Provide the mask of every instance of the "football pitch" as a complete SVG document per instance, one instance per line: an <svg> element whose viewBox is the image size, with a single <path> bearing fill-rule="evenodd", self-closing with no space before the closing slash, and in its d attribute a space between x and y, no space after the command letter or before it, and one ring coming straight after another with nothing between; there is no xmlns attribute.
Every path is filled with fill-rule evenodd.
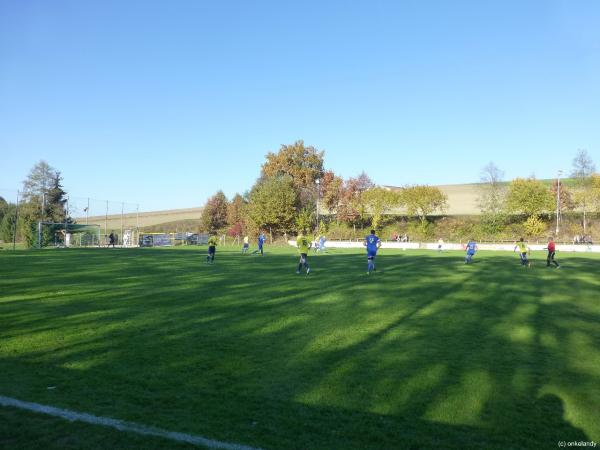
<svg viewBox="0 0 600 450"><path fill-rule="evenodd" d="M241 255L238 247L218 247L214 266L205 264L206 247L161 249L71 249L0 252L0 396L268 450L282 449L557 448L559 442L600 440L600 255L557 253L561 269L546 269L544 252L533 253L533 268L520 267L517 253L479 252L471 265L465 266L462 252L380 250L375 274L367 276L364 251L336 250L309 257L311 275L296 275L298 256L293 248L268 248L265 256ZM198 448L187 444L4 406L0 408L0 447L65 449Z"/></svg>

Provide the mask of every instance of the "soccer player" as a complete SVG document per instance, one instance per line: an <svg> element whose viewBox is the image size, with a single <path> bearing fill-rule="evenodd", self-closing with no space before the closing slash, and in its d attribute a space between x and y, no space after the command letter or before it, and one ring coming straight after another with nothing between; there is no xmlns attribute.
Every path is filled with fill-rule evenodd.
<svg viewBox="0 0 600 450"><path fill-rule="evenodd" d="M210 264L214 263L214 259L216 251L216 247L218 244L218 240L216 236L213 235L209 237L208 242L208 254L206 258L206 262Z"/></svg>
<svg viewBox="0 0 600 450"><path fill-rule="evenodd" d="M115 244L116 238L114 232L111 231L110 235L109 236L109 242L108 246L109 248L111 244L113 248L115 248Z"/></svg>
<svg viewBox="0 0 600 450"><path fill-rule="evenodd" d="M470 239L466 246L466 249L465 264L468 264L472 262L472 259L476 252L478 248L476 241L474 239Z"/></svg>
<svg viewBox="0 0 600 450"><path fill-rule="evenodd" d="M556 268L558 269L560 268L560 264L555 260L555 244L554 239L550 236L549 241L547 247L548 252L547 261L547 267L551 267L551 263L555 264Z"/></svg>
<svg viewBox="0 0 600 450"><path fill-rule="evenodd" d="M300 255L300 259L296 273L300 275L303 266L306 270L307 276L310 272L310 268L307 262L307 257L311 244L302 231L300 231L297 237L296 242Z"/></svg>
<svg viewBox="0 0 600 450"><path fill-rule="evenodd" d="M258 251L260 252L261 256L264 256L263 247L264 243L266 240L266 238L263 232L260 232L259 236L258 237Z"/></svg>
<svg viewBox="0 0 600 450"><path fill-rule="evenodd" d="M242 253L244 254L248 252L249 248L249 237L246 235L243 239L243 244Z"/></svg>
<svg viewBox="0 0 600 450"><path fill-rule="evenodd" d="M363 245L367 248L368 264L368 269L367 273L369 276L371 272L375 270L374 259L377 253L377 250L381 247L381 242L379 238L375 235L375 230L371 230L370 235L366 236Z"/></svg>
<svg viewBox="0 0 600 450"><path fill-rule="evenodd" d="M518 250L519 248L519 252L521 263L524 266L530 267L532 265L531 264L528 259L528 253L530 249L529 249L528 245L524 242L524 238L521 237L520 240L515 243L514 251Z"/></svg>
<svg viewBox="0 0 600 450"><path fill-rule="evenodd" d="M323 252L327 249L325 247L326 245L326 237L322 235L321 237L320 235L319 242L318 250L319 252Z"/></svg>

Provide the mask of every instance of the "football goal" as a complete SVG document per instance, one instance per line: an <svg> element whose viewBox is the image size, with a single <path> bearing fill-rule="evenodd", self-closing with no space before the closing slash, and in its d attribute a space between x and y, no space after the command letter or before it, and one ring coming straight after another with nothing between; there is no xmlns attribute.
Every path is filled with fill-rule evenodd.
<svg viewBox="0 0 600 450"><path fill-rule="evenodd" d="M96 247L100 246L101 240L100 229L100 225L88 225L68 223L38 222L37 237L37 248L48 247Z"/></svg>

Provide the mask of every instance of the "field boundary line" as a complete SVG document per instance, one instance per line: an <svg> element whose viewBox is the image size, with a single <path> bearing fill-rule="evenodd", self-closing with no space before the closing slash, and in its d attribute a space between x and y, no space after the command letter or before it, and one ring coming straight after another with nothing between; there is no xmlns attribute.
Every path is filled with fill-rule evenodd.
<svg viewBox="0 0 600 450"><path fill-rule="evenodd" d="M23 401L9 397L0 396L0 405L17 408L61 418L72 422L79 421L95 425L99 425L116 429L120 431L132 432L138 434L159 437L176 441L198 445L202 445L211 449L236 450L260 450L262 449L234 443L229 443L211 439L205 437L178 432L169 431L154 427L116 419L68 410L36 403Z"/></svg>

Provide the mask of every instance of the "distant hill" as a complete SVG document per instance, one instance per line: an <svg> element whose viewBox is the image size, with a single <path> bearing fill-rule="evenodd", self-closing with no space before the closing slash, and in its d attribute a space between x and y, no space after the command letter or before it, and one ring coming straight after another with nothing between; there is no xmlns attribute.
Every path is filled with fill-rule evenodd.
<svg viewBox="0 0 600 450"><path fill-rule="evenodd" d="M481 215L477 202L478 197L481 191L482 183L472 183L470 184L439 185L437 186L448 198L448 207L445 215L455 216L468 215ZM561 179L561 183L567 186L572 187L574 183L574 179ZM539 180L550 187L555 181L554 179L544 179ZM402 187L394 186L382 186L385 188L394 189L399 189ZM401 208L394 212L401 214L405 211ZM504 182L503 184L507 185L511 182Z"/></svg>
<svg viewBox="0 0 600 450"><path fill-rule="evenodd" d="M123 229L135 228L137 223L143 231L168 231L183 230L196 231L201 214L203 208L195 208L179 209L145 212L140 212L138 217L135 213L123 214ZM445 215L479 215L480 213L477 202L481 187L480 183L441 185L436 186L448 196L448 207ZM107 230L121 230L121 215L116 215L88 217L89 223L100 225L103 230L106 225ZM565 179L560 181L569 186L573 185L573 179ZM553 183L552 179L540 180L549 185ZM85 223L85 218L76 218L77 223ZM391 189L401 189L397 186L382 186ZM404 210L398 209L395 213L402 214Z"/></svg>
<svg viewBox="0 0 600 450"><path fill-rule="evenodd" d="M477 203L477 199L480 193L481 185L477 183L471 184L439 185L434 187L439 188L448 198L448 207L446 211L446 215L479 215L480 213ZM396 186L384 186L382 187L395 190L401 188ZM395 212L400 214L404 213L404 208L400 208Z"/></svg>
<svg viewBox="0 0 600 450"><path fill-rule="evenodd" d="M192 227L195 222L195 228L189 230L194 232L201 215L202 208L187 208L185 209L178 209L135 213L124 214L122 219L120 214L116 214L105 216L90 216L87 223L100 225L103 231L106 224L107 231L114 230L120 230L122 220L124 229L139 227L143 230L148 231L166 231L170 230L170 226L166 228L159 225L169 224L173 226L173 231L180 226L188 226ZM85 216L74 219L79 223L85 223Z"/></svg>

